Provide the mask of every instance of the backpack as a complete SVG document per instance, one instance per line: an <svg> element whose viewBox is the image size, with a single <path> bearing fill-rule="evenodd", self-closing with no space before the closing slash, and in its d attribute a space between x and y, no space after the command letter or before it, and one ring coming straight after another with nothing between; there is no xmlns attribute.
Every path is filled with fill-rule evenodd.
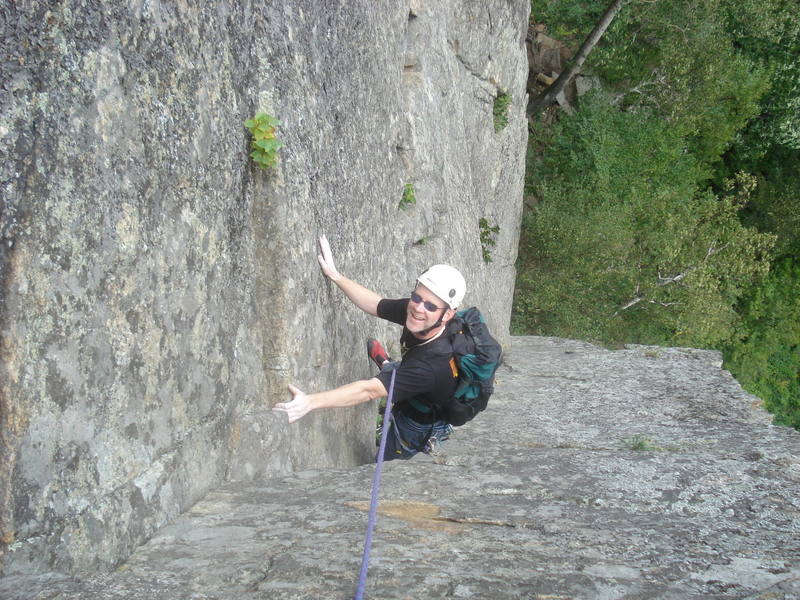
<svg viewBox="0 0 800 600"><path fill-rule="evenodd" d="M473 307L457 312L454 321L459 327L454 327L450 338L459 373L459 381L454 395L444 408L444 420L455 426L460 426L471 420L480 412L484 410L494 389L495 374L502 362L502 347L491 335L483 317L477 308Z"/></svg>

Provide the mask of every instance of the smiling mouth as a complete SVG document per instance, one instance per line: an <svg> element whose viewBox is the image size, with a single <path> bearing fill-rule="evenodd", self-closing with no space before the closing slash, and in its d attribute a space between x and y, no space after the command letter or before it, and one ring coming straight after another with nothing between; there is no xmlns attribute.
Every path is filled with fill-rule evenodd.
<svg viewBox="0 0 800 600"><path fill-rule="evenodd" d="M409 316L412 320L422 322L426 321L424 316L418 316L412 313L409 313Z"/></svg>

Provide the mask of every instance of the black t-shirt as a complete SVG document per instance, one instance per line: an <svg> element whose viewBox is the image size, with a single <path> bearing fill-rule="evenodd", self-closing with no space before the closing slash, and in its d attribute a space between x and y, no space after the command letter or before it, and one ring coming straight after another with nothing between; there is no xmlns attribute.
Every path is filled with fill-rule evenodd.
<svg viewBox="0 0 800 600"><path fill-rule="evenodd" d="M406 320L409 298L393 300L381 299L377 308L378 317L404 326L401 339L402 360L395 377L393 396L393 403L401 413L422 424L432 423L436 418L437 408L441 408L454 394L458 381L458 374L450 341L450 331L446 331L436 339L427 343L415 337L404 325ZM381 372L376 376L389 391L391 379L391 372Z"/></svg>

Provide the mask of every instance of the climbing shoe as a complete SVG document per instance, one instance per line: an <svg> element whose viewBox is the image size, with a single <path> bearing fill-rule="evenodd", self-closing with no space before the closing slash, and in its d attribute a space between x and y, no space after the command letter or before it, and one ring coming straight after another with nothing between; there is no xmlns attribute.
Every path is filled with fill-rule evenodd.
<svg viewBox="0 0 800 600"><path fill-rule="evenodd" d="M369 358L374 361L378 368L382 368L384 363L390 360L388 355L379 341L373 338L369 338L367 341L367 349Z"/></svg>

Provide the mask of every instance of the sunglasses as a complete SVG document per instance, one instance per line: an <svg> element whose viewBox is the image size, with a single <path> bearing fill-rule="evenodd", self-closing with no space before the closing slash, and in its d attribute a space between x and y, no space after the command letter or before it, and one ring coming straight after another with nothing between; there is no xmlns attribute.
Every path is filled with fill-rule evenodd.
<svg viewBox="0 0 800 600"><path fill-rule="evenodd" d="M448 307L440 307L429 301L425 300L415 292L412 292L410 296L411 301L416 304L422 303L425 309L429 312L434 312L438 310L442 310Z"/></svg>

